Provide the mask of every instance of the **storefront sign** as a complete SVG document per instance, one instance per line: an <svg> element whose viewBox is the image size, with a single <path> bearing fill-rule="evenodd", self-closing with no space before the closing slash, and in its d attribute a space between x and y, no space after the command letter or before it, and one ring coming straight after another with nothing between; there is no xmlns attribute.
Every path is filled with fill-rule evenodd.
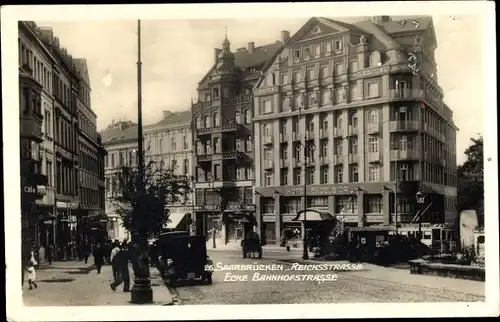
<svg viewBox="0 0 500 322"><path fill-rule="evenodd" d="M43 196L46 194L46 187L44 186L34 186L28 185L23 187L24 192L30 194L34 195Z"/></svg>
<svg viewBox="0 0 500 322"><path fill-rule="evenodd" d="M274 215L263 215L263 222L275 222L276 220L276 216Z"/></svg>
<svg viewBox="0 0 500 322"><path fill-rule="evenodd" d="M282 218L282 222L294 222L294 218L295 220L296 215L287 215L285 214L281 216Z"/></svg>
<svg viewBox="0 0 500 322"><path fill-rule="evenodd" d="M353 193L352 189L347 186L324 186L320 187L307 187L307 195L325 195L346 194L351 194ZM285 195L298 195L300 196L304 194L304 188L292 188L285 191Z"/></svg>
<svg viewBox="0 0 500 322"><path fill-rule="evenodd" d="M47 220L43 222L45 223L43 224L48 224L49 225L53 224L52 220Z"/></svg>

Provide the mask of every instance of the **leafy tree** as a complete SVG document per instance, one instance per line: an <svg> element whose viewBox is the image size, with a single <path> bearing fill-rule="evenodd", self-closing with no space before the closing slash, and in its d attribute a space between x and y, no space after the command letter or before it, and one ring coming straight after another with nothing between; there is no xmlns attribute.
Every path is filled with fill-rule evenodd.
<svg viewBox="0 0 500 322"><path fill-rule="evenodd" d="M483 225L484 211L484 179L483 138L481 134L478 138L471 138L472 144L467 148L465 152L467 159L464 164L458 167L457 172L459 186L458 189L458 210L461 211L467 209L475 209L478 216L479 225Z"/></svg>
<svg viewBox="0 0 500 322"><path fill-rule="evenodd" d="M177 175L173 168L164 168L161 163L150 161L144 166L144 173L142 180L137 167L128 166L124 166L113 176L114 192L111 200L116 212L122 219L123 225L127 230L141 234L155 234L160 232L169 219L170 212L167 206L181 201L185 201L191 192L190 181L190 177L185 175ZM144 187L143 191L140 187Z"/></svg>

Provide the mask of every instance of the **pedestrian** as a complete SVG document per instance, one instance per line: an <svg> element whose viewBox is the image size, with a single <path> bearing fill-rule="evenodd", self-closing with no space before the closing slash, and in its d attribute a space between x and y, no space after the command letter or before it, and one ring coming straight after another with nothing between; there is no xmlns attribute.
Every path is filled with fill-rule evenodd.
<svg viewBox="0 0 500 322"><path fill-rule="evenodd" d="M83 248L84 246L83 242L80 242L77 247L77 252L78 260L79 262L83 261L83 254L84 248Z"/></svg>
<svg viewBox="0 0 500 322"><path fill-rule="evenodd" d="M28 274L29 291L33 289L33 285L36 289L37 287L37 285L35 281L36 277L36 273L34 265L35 264L31 261L29 261L27 267L25 268Z"/></svg>
<svg viewBox="0 0 500 322"><path fill-rule="evenodd" d="M102 266L103 266L104 262L104 249L103 245L99 245L99 244L95 246L94 251L94 255L93 253L94 258L94 262L97 270L97 274L100 274Z"/></svg>
<svg viewBox="0 0 500 322"><path fill-rule="evenodd" d="M89 263L88 262L88 259L91 253L91 251L90 246L86 243L84 243L82 247L82 254L85 264Z"/></svg>
<svg viewBox="0 0 500 322"><path fill-rule="evenodd" d="M117 273L115 279L110 285L111 289L114 291L117 289L115 288L124 282L123 292L130 292L130 278L129 269L128 265L130 260L130 251L128 245L124 242L121 249L115 256L113 260L115 261L117 269Z"/></svg>
<svg viewBox="0 0 500 322"><path fill-rule="evenodd" d="M54 257L54 245L50 244L48 247L47 252L47 260L49 265L51 265Z"/></svg>
<svg viewBox="0 0 500 322"><path fill-rule="evenodd" d="M110 258L113 273L113 277L115 281L117 278L118 270L117 265L116 256L120 251L120 245L117 243L115 243L114 247L111 253Z"/></svg>
<svg viewBox="0 0 500 322"><path fill-rule="evenodd" d="M39 249L39 253L38 251L39 256L39 260L40 264L43 264L45 261L46 257L46 253L44 245L42 244Z"/></svg>
<svg viewBox="0 0 500 322"><path fill-rule="evenodd" d="M36 248L36 244L34 243L33 242L32 247L30 254L30 261L32 262L33 266L37 266L38 264L37 257L38 259L38 253Z"/></svg>

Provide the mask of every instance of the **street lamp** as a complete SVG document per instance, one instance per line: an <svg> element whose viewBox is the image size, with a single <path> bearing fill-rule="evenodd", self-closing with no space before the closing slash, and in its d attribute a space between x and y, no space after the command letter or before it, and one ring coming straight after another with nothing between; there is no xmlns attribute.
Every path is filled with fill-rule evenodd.
<svg viewBox="0 0 500 322"><path fill-rule="evenodd" d="M304 199L304 225L303 248L303 252L302 259L306 260L309 259L308 249L307 242L307 228L306 230L307 216L306 210L307 206L307 173L308 161L312 161L311 155L315 149L314 143L307 144L307 138L306 121L304 118L304 141L300 143L297 147L298 152L301 145L303 149L304 165L303 169L304 177L303 197ZM299 107L299 120L302 115L302 109L300 104ZM308 157L308 151L309 153L309 160Z"/></svg>
<svg viewBox="0 0 500 322"><path fill-rule="evenodd" d="M416 194L416 200L417 204L419 204L421 209L424 207L422 206L425 202L425 194L423 193L422 192L420 188L419 190ZM419 221L418 236L419 242L422 238L422 230L421 232L422 224L422 215L424 214L420 214Z"/></svg>
<svg viewBox="0 0 500 322"><path fill-rule="evenodd" d="M209 187L212 187L212 193L213 191L212 198L212 235L213 247L215 250L216 246L216 233L215 222L216 224L215 217L215 187L214 182L215 180L211 173L207 175L207 180L209 184Z"/></svg>

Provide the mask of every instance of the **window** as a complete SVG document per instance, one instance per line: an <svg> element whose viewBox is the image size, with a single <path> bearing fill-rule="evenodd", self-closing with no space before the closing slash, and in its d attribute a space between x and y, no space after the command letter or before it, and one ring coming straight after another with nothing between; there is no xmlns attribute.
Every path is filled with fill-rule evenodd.
<svg viewBox="0 0 500 322"><path fill-rule="evenodd" d="M294 169L293 172L293 184L296 185L300 185L301 183L301 170L299 169Z"/></svg>
<svg viewBox="0 0 500 322"><path fill-rule="evenodd" d="M172 151L176 151L176 138L174 137L172 138L171 139L171 149Z"/></svg>
<svg viewBox="0 0 500 322"><path fill-rule="evenodd" d="M349 71L350 73L354 73L357 72L358 68L358 61L356 60L354 60L349 62Z"/></svg>
<svg viewBox="0 0 500 322"><path fill-rule="evenodd" d="M343 141L341 138L340 140L336 140L335 143L335 151L336 153L334 154L341 156L339 155L343 155Z"/></svg>
<svg viewBox="0 0 500 322"><path fill-rule="evenodd" d="M183 136L183 149L186 150L189 148L188 145L188 140L187 136Z"/></svg>
<svg viewBox="0 0 500 322"><path fill-rule="evenodd" d="M315 169L313 168L307 168L306 171L306 183L311 185L314 184L314 175Z"/></svg>
<svg viewBox="0 0 500 322"><path fill-rule="evenodd" d="M216 113L213 114L214 126L215 127L221 126L220 125L220 114L216 112Z"/></svg>
<svg viewBox="0 0 500 322"><path fill-rule="evenodd" d="M372 109L374 110L370 110L368 114L369 123L373 125L378 125L378 110Z"/></svg>
<svg viewBox="0 0 500 322"><path fill-rule="evenodd" d="M272 186L272 173L270 172L266 172L265 175L265 185L268 186Z"/></svg>
<svg viewBox="0 0 500 322"><path fill-rule="evenodd" d="M216 180L220 180L221 178L221 170L220 172L221 165L217 164L215 165L214 166L214 179Z"/></svg>
<svg viewBox="0 0 500 322"><path fill-rule="evenodd" d="M114 167L115 165L115 161L114 154L111 154L111 167Z"/></svg>
<svg viewBox="0 0 500 322"><path fill-rule="evenodd" d="M213 99L215 99L219 98L219 89L217 88L213 88L212 92L213 96Z"/></svg>
<svg viewBox="0 0 500 322"><path fill-rule="evenodd" d="M272 136L272 124L265 124L264 127L264 136Z"/></svg>
<svg viewBox="0 0 500 322"><path fill-rule="evenodd" d="M334 183L343 183L343 167L341 166L335 166L334 170L335 172L335 179Z"/></svg>
<svg viewBox="0 0 500 322"><path fill-rule="evenodd" d="M308 69L307 72L307 80L313 80L314 78L314 69Z"/></svg>
<svg viewBox="0 0 500 322"><path fill-rule="evenodd" d="M383 212L382 207L383 204L382 195L368 195L368 213L381 213Z"/></svg>
<svg viewBox="0 0 500 322"><path fill-rule="evenodd" d="M135 163L134 157L135 151L129 151L129 165L134 165Z"/></svg>
<svg viewBox="0 0 500 322"><path fill-rule="evenodd" d="M188 174L189 172L189 161L188 159L184 159L183 164L183 174Z"/></svg>
<svg viewBox="0 0 500 322"><path fill-rule="evenodd" d="M244 120L245 124L250 124L251 122L251 113L249 109L248 109L244 111Z"/></svg>
<svg viewBox="0 0 500 322"><path fill-rule="evenodd" d="M214 153L216 153L216 154L221 152L220 149L220 139L218 138L214 138L213 143L214 141Z"/></svg>
<svg viewBox="0 0 500 322"><path fill-rule="evenodd" d="M177 162L174 158L171 162L171 169L175 171L177 168Z"/></svg>
<svg viewBox="0 0 500 322"><path fill-rule="evenodd" d="M337 75L337 76L342 74L343 72L342 64L340 63L336 63L334 67L335 69L335 75Z"/></svg>
<svg viewBox="0 0 500 322"><path fill-rule="evenodd" d="M300 82L301 75L300 71L295 71L293 74L293 80L296 84L296 82Z"/></svg>
<svg viewBox="0 0 500 322"><path fill-rule="evenodd" d="M319 57L321 53L321 49L320 45L315 45L314 49L314 53L317 58L318 55Z"/></svg>
<svg viewBox="0 0 500 322"><path fill-rule="evenodd" d="M282 98L282 111L290 111L290 107L289 100L286 95L283 95Z"/></svg>
<svg viewBox="0 0 500 322"><path fill-rule="evenodd" d="M369 182L378 182L379 180L379 168L376 166L370 166L369 169Z"/></svg>
<svg viewBox="0 0 500 322"><path fill-rule="evenodd" d="M273 73L269 73L266 78L266 84L267 86L271 86L275 85L275 75Z"/></svg>
<svg viewBox="0 0 500 322"><path fill-rule="evenodd" d="M288 169L281 169L281 175L280 182L281 180L281 185L286 185L284 186L288 185Z"/></svg>
<svg viewBox="0 0 500 322"><path fill-rule="evenodd" d="M324 50L326 54L330 54L332 51L332 46L331 42L328 42L324 44Z"/></svg>
<svg viewBox="0 0 500 322"><path fill-rule="evenodd" d="M301 50L297 49L295 50L294 51L294 60L299 60L300 58L300 51Z"/></svg>
<svg viewBox="0 0 500 322"><path fill-rule="evenodd" d="M352 137L350 141L351 144L350 149L350 153L354 154L358 154L358 139L356 137Z"/></svg>
<svg viewBox="0 0 500 322"><path fill-rule="evenodd" d="M306 59L310 57L310 48L308 47L306 47L302 50L304 50L304 58Z"/></svg>
<svg viewBox="0 0 500 322"><path fill-rule="evenodd" d="M368 86L368 97L370 98L374 98L379 97L379 83L377 82L373 82L375 83L369 83Z"/></svg>
<svg viewBox="0 0 500 322"><path fill-rule="evenodd" d="M350 100L353 101L357 99L357 86L355 85L351 85L350 88Z"/></svg>
<svg viewBox="0 0 500 322"><path fill-rule="evenodd" d="M358 127L358 123L357 112L355 112L351 114L351 123L352 127L356 128Z"/></svg>
<svg viewBox="0 0 500 322"><path fill-rule="evenodd" d="M323 77L323 79L328 77L328 67L326 64L325 66L321 66L320 69L320 75L322 79ZM326 90L325 93L328 93Z"/></svg>
<svg viewBox="0 0 500 322"><path fill-rule="evenodd" d="M245 142L245 151L247 152L251 152L252 150L252 137L251 136L247 137L247 138Z"/></svg>
<svg viewBox="0 0 500 322"><path fill-rule="evenodd" d="M342 47L342 42L341 40L337 40L336 42L335 40L335 50L338 51L342 50L343 46Z"/></svg>
<svg viewBox="0 0 500 322"><path fill-rule="evenodd" d="M336 118L336 127L338 128L342 128L343 126L342 118L342 114L339 113Z"/></svg>
<svg viewBox="0 0 500 322"><path fill-rule="evenodd" d="M235 121L237 124L241 124L241 115L239 111L235 111Z"/></svg>
<svg viewBox="0 0 500 322"><path fill-rule="evenodd" d="M357 165L354 165L350 167L350 182L359 182L359 174L358 169L359 169Z"/></svg>
<svg viewBox="0 0 500 322"><path fill-rule="evenodd" d="M272 105L270 100L267 100L263 101L263 112L264 114L268 114L272 113Z"/></svg>
<svg viewBox="0 0 500 322"><path fill-rule="evenodd" d="M46 173L48 181L48 185L49 187L53 187L53 181L52 170L53 172L52 166L52 162L51 162L47 160L46 163Z"/></svg>
<svg viewBox="0 0 500 322"><path fill-rule="evenodd" d="M321 171L321 180L320 184L328 184L329 180L329 170L328 166L323 166L325 167L322 167L320 171Z"/></svg>
<svg viewBox="0 0 500 322"><path fill-rule="evenodd" d="M402 181L407 181L409 180L408 175L408 165L406 164L399 164L399 171L397 180Z"/></svg>
<svg viewBox="0 0 500 322"><path fill-rule="evenodd" d="M237 168L237 180L245 180L245 168Z"/></svg>
<svg viewBox="0 0 500 322"><path fill-rule="evenodd" d="M379 139L375 137L370 137L369 140L369 152L374 153L378 153L379 151Z"/></svg>
<svg viewBox="0 0 500 322"><path fill-rule="evenodd" d="M253 180L254 178L254 173L253 168L249 167L250 168L246 168L246 178L249 180Z"/></svg>
<svg viewBox="0 0 500 322"><path fill-rule="evenodd" d="M209 121L209 117L207 116L203 116L203 127L205 128L209 128L210 126Z"/></svg>
<svg viewBox="0 0 500 322"><path fill-rule="evenodd" d="M286 145L282 145L281 148L281 157L283 160L287 160L288 158L288 146Z"/></svg>
<svg viewBox="0 0 500 322"><path fill-rule="evenodd" d="M288 74L282 74L281 77L281 84L284 85L289 83Z"/></svg>
<svg viewBox="0 0 500 322"><path fill-rule="evenodd" d="M327 157L329 155L328 152L328 142L326 140L322 140L321 145L321 156L323 157Z"/></svg>
<svg viewBox="0 0 500 322"><path fill-rule="evenodd" d="M330 92L326 90L324 91L323 91L322 95L322 99L321 104L324 105L328 105L330 102Z"/></svg>

